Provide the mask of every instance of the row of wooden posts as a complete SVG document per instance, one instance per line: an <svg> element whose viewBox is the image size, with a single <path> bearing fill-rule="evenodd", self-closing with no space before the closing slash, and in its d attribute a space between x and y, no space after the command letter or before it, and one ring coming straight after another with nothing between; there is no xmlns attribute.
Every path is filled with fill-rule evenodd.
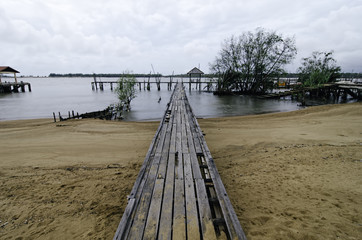
<svg viewBox="0 0 362 240"><path fill-rule="evenodd" d="M0 82L0 93L4 93L19 92L19 88L21 91L21 92L25 92L25 88L26 86L28 87L28 91L31 92L31 85L30 83L21 81L20 83L18 82Z"/></svg>
<svg viewBox="0 0 362 240"><path fill-rule="evenodd" d="M136 84L140 92L143 88L143 90L147 90L150 91L151 89L151 84L156 84L158 92L159 91L161 90L161 84L167 84L167 90L171 91L172 90L172 86L176 83L171 80L168 82L163 82L157 81L149 82L151 81L137 82ZM211 81L207 82L195 81L188 81L182 83L189 84L189 87L190 91L192 88L192 84L195 84L195 89L201 91L202 91L202 84L206 84L205 91L209 91L213 89L213 84L217 84L216 83ZM98 90L104 91L104 87L106 84L110 84L110 88L113 92L114 87L114 83L116 85L119 83L116 81L93 81L92 83L91 81L92 90L94 91L100 89Z"/></svg>

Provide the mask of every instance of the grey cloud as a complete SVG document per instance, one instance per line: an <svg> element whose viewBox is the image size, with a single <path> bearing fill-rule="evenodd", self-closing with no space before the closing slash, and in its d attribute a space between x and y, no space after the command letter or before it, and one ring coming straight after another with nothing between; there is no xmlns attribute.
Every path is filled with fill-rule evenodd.
<svg viewBox="0 0 362 240"><path fill-rule="evenodd" d="M359 26L359 16L362 11L362 4L360 0L345 1L341 0L326 1L298 0L292 2L285 0L268 1L264 0L228 0L224 1L214 0L193 1L189 0L125 0L121 1L111 0L78 1L36 0L31 1L21 0L2 0L0 4L0 41L3 51L0 59L2 65L10 65L20 70L22 74L46 75L52 72L121 72L127 69L142 73L149 72L151 63L155 66L156 71L168 74L172 72L182 73L199 64L208 73L208 63L213 61L224 39L233 34L238 35L245 31L252 31L257 27L275 30L285 36L295 36L299 54L293 64L288 67L288 71L295 71L300 63L300 58L308 56L314 50L326 51L334 50L337 61L344 71L362 72L362 56L360 44L362 36L362 32Z"/></svg>

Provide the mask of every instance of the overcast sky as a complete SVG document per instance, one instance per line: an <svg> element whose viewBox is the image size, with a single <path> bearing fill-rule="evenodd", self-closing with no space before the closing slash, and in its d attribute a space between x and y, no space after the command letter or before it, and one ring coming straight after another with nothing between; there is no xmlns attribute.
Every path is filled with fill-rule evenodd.
<svg viewBox="0 0 362 240"><path fill-rule="evenodd" d="M20 71L22 75L47 75L51 73L119 73L127 70L136 73L149 73L153 64L155 71L165 75L174 73L185 73L195 66L207 73L209 72L209 63L213 61L221 48L221 42L232 35L239 35L247 31L253 31L258 27L273 30L286 37L295 37L298 54L292 64L287 66L288 72L295 72L301 61L301 57L309 57L313 51L327 51L334 50L334 55L343 72L362 72L362 0L200 0L0 0L0 41L1 47L0 66L10 66Z"/></svg>

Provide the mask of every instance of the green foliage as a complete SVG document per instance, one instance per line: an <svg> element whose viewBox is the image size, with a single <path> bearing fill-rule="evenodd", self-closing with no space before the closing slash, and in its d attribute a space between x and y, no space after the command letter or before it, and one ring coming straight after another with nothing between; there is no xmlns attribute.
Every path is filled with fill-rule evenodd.
<svg viewBox="0 0 362 240"><path fill-rule="evenodd" d="M284 38L275 32L268 32L263 29L259 28L254 33L250 32L244 33L238 37L233 36L225 41L219 54L215 59L214 63L210 64L210 70L219 76L219 91L224 91L228 92L235 91L253 94L261 94L272 88L272 80L284 73L283 67L294 59L297 52L294 38Z"/></svg>
<svg viewBox="0 0 362 240"><path fill-rule="evenodd" d="M333 51L327 52L319 52L315 51L317 52L313 52L311 57L303 58L302 61L302 66L298 68L299 77L299 81L301 81L303 86L308 87L312 87L328 83L335 82L340 75L341 68L336 65L336 61L333 57Z"/></svg>
<svg viewBox="0 0 362 240"><path fill-rule="evenodd" d="M132 74L128 73L124 73L120 78L117 83L117 87L116 87L115 91L117 94L120 101L121 105L125 106L128 111L130 108L130 104L132 100L136 97L136 90L134 86L136 85L136 79Z"/></svg>

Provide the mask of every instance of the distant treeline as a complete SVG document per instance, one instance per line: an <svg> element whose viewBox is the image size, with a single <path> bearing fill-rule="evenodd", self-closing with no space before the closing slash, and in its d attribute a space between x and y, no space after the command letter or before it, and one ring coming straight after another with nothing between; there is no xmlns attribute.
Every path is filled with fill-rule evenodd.
<svg viewBox="0 0 362 240"><path fill-rule="evenodd" d="M75 73L59 74L55 73L51 73L50 72L49 77L94 77L113 78L114 78L127 75L128 77L130 74L115 73L107 74L102 73L98 74L91 74ZM162 74L131 74L132 76L137 77L150 77L148 76L155 77L162 77Z"/></svg>
<svg viewBox="0 0 362 240"><path fill-rule="evenodd" d="M91 74L75 73L59 74L55 73L51 73L50 72L49 77L92 77L115 78L120 77L126 75L130 75L128 74L117 73L107 74L103 73L97 74ZM149 77L153 78L158 77L169 77L186 78L190 77L186 74L169 75L155 74L130 74L133 76L137 78L145 78ZM349 79L358 78L362 78L362 73L341 73L340 79L341 78ZM286 78L298 78L298 73L286 73L282 75L281 76L281 77ZM214 74L205 74L201 76L204 78L217 78L218 76Z"/></svg>

